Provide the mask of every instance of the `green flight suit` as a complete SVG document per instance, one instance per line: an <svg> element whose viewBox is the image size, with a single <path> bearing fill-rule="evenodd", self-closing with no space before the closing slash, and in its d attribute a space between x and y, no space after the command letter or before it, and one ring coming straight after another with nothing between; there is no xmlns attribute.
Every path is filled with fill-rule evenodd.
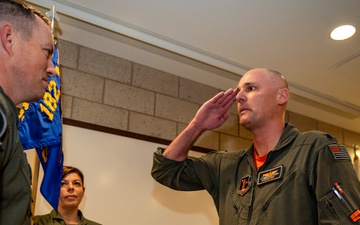
<svg viewBox="0 0 360 225"><path fill-rule="evenodd" d="M30 225L31 210L30 206L31 200L31 171L20 141L17 126L18 117L16 107L9 97L4 92L0 86L0 108L5 116L6 120L6 131L0 139L1 144L0 147L0 225ZM0 124L1 126L5 124Z"/></svg>
<svg viewBox="0 0 360 225"><path fill-rule="evenodd" d="M41 215L34 216L33 222L34 220L34 225L66 225L65 221L64 221L58 213L54 210L52 210L49 214ZM78 210L78 214L80 218L80 222L79 225L102 225L100 224L95 222L87 219L85 218L80 210Z"/></svg>
<svg viewBox="0 0 360 225"><path fill-rule="evenodd" d="M155 180L173 189L187 191L206 189L213 198L219 217L219 225L306 225L329 224L360 224L360 183L357 177L349 156L344 146L338 145L336 139L330 135L319 131L313 131L301 133L291 124L285 124L285 129L279 141L274 149L268 153L266 161L257 172L253 157L253 146L246 150L230 152L212 152L200 158L189 157L182 163L165 158L161 153L165 150L159 148L154 154L152 174ZM335 187L335 183L339 184L344 192L337 197L339 190Z"/></svg>

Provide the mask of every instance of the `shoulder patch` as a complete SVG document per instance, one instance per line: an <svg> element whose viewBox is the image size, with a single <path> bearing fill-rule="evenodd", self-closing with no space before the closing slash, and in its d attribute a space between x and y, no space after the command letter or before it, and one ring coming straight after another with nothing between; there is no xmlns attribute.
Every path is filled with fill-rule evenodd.
<svg viewBox="0 0 360 225"><path fill-rule="evenodd" d="M345 146L343 145L337 144L333 144L328 146L335 160L351 160L350 155L349 155L347 150Z"/></svg>

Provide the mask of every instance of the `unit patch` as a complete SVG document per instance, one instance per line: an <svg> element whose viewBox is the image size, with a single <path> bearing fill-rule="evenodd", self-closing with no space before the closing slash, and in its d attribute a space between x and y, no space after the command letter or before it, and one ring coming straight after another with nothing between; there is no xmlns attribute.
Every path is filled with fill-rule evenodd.
<svg viewBox="0 0 360 225"><path fill-rule="evenodd" d="M274 181L279 179L282 178L283 174L283 165L276 167L275 168L260 172L258 175L257 184L258 185L266 184L266 183Z"/></svg>
<svg viewBox="0 0 360 225"><path fill-rule="evenodd" d="M251 179L250 175L248 175L246 176L242 178L241 178L239 186L237 190L237 193L242 196L248 191L251 185Z"/></svg>
<svg viewBox="0 0 360 225"><path fill-rule="evenodd" d="M357 210L353 213L350 215L350 219L351 219L353 223L355 223L360 220L360 210L359 209Z"/></svg>
<svg viewBox="0 0 360 225"><path fill-rule="evenodd" d="M333 145L329 145L329 148L335 160L351 160L350 156L347 151L346 147L344 145L334 144Z"/></svg>

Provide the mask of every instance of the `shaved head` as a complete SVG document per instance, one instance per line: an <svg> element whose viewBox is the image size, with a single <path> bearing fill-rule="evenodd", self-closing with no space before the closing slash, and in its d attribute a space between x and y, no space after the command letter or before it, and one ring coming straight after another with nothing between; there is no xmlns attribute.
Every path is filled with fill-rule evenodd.
<svg viewBox="0 0 360 225"><path fill-rule="evenodd" d="M252 73L259 74L264 77L267 76L268 76L269 81L272 81L268 84L277 88L287 88L288 90L288 84L286 80L283 75L279 72L274 70L263 68L259 68L250 70L246 73L243 75L245 76L248 74L254 74Z"/></svg>

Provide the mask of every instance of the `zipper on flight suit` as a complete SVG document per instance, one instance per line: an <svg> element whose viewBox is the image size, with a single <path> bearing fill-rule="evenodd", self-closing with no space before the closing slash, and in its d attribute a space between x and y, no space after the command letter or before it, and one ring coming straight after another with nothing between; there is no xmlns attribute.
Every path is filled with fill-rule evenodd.
<svg viewBox="0 0 360 225"><path fill-rule="evenodd" d="M251 188L251 193L250 191L251 197L250 204L248 208L249 208L248 211L247 224L249 224L251 220L253 207L254 198L255 194L256 184L256 179L252 179L252 180L251 184L253 188ZM255 165L252 165L253 169L253 173L252 175L253 177L257 177L258 173L259 172L255 169Z"/></svg>
<svg viewBox="0 0 360 225"><path fill-rule="evenodd" d="M290 180L295 177L296 171L294 171L286 181L271 195L267 200L262 207L262 210L265 211L268 207L271 200L277 193L283 189Z"/></svg>

